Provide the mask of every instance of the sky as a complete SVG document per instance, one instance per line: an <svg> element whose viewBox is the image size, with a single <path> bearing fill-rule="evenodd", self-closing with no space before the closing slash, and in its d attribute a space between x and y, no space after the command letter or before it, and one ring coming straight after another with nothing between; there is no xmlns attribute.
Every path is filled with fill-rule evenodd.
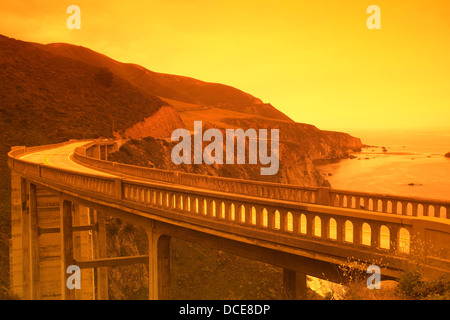
<svg viewBox="0 0 450 320"><path fill-rule="evenodd" d="M450 0L341 0L144 0L140 1L88 0L0 0L0 34L22 40L43 43L64 42L85 46L119 61L139 64L153 71L187 76L206 81L227 84L249 93L274 106L296 121L316 125L319 129L352 131L365 130L417 129L424 130L448 130L450 115ZM70 30L65 23L70 14L65 11L69 5L79 5L81 12L81 29ZM370 4L380 7L380 29L368 29L366 21L371 15L366 12Z"/></svg>

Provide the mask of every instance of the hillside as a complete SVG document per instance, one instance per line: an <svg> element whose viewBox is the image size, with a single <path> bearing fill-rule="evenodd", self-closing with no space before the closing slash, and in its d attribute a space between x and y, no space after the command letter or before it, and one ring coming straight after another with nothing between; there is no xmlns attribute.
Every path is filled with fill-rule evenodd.
<svg viewBox="0 0 450 320"><path fill-rule="evenodd" d="M48 139L56 138L60 140L98 136L112 137L114 131L121 132L152 115L162 106L168 104L155 96L141 91L127 81L112 74L108 70L44 51L31 44L0 36L0 102L0 110L3 141L22 135L24 139L34 139L33 144L44 142ZM18 128L25 129L17 132Z"/></svg>

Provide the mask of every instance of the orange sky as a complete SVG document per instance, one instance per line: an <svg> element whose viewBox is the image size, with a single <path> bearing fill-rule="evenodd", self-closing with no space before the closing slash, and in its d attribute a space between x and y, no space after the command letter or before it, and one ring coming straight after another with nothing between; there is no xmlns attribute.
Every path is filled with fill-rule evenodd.
<svg viewBox="0 0 450 320"><path fill-rule="evenodd" d="M426 129L447 128L450 117L450 0L385 0L317 1L295 0L146 0L138 1L70 0L0 0L0 33L18 39L43 43L64 42L85 46L123 62L134 62L154 71L189 76L203 80L231 85L271 103L296 121L314 124L322 129L356 130L363 129L422 128ZM81 7L81 30L69 30L66 26L66 9L71 3ZM366 25L367 18L366 7L376 3L381 9L381 30L369 30Z"/></svg>

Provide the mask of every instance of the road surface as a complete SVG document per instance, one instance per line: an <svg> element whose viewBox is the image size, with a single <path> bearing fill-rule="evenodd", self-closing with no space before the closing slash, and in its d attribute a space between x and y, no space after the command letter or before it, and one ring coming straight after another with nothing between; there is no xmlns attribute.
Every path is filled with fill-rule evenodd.
<svg viewBox="0 0 450 320"><path fill-rule="evenodd" d="M60 147L47 150L40 151L22 155L20 159L40 164L45 164L47 165L82 173L93 174L100 176L111 177L117 177L117 176L93 169L85 167L77 163L72 160L72 156L76 148L87 144L91 142L82 141L84 142L76 142Z"/></svg>

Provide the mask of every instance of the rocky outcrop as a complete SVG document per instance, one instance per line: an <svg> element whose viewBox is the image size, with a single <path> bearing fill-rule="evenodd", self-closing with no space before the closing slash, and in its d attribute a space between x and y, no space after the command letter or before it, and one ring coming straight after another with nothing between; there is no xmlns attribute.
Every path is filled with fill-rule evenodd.
<svg viewBox="0 0 450 320"><path fill-rule="evenodd" d="M289 142L291 147L296 150L296 153L302 155L306 158L313 160L334 159L347 158L350 152L359 150L363 145L360 139L352 136L347 133L321 130L312 125L287 121L268 120L254 117L256 118L234 119L223 119L223 122L229 123L233 127L243 128L245 130L249 128L262 129L279 129L280 139L281 142ZM291 155L288 151L286 155Z"/></svg>
<svg viewBox="0 0 450 320"><path fill-rule="evenodd" d="M176 129L185 127L183 122L176 111L172 106L162 106L159 110L149 117L145 118L146 119L135 124L131 127L125 130L124 134L115 133L116 137L128 139L141 139L150 136L156 138L170 138L172 132Z"/></svg>

